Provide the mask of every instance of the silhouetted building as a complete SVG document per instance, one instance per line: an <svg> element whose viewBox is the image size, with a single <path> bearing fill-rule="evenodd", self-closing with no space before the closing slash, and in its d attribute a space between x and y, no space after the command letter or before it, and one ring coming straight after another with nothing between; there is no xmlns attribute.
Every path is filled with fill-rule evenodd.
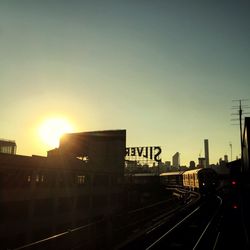
<svg viewBox="0 0 250 250"><path fill-rule="evenodd" d="M0 142L0 153L12 154L16 154L16 145L15 141L11 140L7 140L1 139Z"/></svg>
<svg viewBox="0 0 250 250"><path fill-rule="evenodd" d="M181 171L183 171L190 170L186 167L188 166L180 166L179 169Z"/></svg>
<svg viewBox="0 0 250 250"><path fill-rule="evenodd" d="M171 170L171 161L166 161L165 164L165 171L167 172Z"/></svg>
<svg viewBox="0 0 250 250"><path fill-rule="evenodd" d="M194 169L195 167L195 162L194 161L190 161L189 167L190 169Z"/></svg>
<svg viewBox="0 0 250 250"><path fill-rule="evenodd" d="M204 144L205 158L205 162L204 166L205 168L209 167L209 148L208 139L206 139L204 140Z"/></svg>
<svg viewBox="0 0 250 250"><path fill-rule="evenodd" d="M224 155L224 160L227 164L228 162L228 155Z"/></svg>
<svg viewBox="0 0 250 250"><path fill-rule="evenodd" d="M172 160L172 164L173 168L179 168L180 166L180 156L179 152L177 152L173 155Z"/></svg>
<svg viewBox="0 0 250 250"><path fill-rule="evenodd" d="M226 161L221 158L219 160L219 166L225 167L227 163Z"/></svg>
<svg viewBox="0 0 250 250"><path fill-rule="evenodd" d="M66 231L70 228L75 228L95 221L99 218L103 218L120 212L126 207L123 190L123 174L126 139L126 130L119 130L117 131L104 131L70 134L66 135L61 141L59 148L48 152L48 157L32 156L33 157L8 154L0 154L0 183L1 193L0 197L1 217L0 237L1 249L13 249L19 246ZM86 237L92 237L91 242L96 240L94 233Z"/></svg>
<svg viewBox="0 0 250 250"><path fill-rule="evenodd" d="M116 173L123 175L124 173L124 162L126 142L126 130L108 130L106 131L83 132L81 133L70 133L66 134L61 137L60 142L59 148L49 151L48 152L48 157L59 154L74 158L81 159L84 161L88 162L89 167L94 171L102 171Z"/></svg>
<svg viewBox="0 0 250 250"><path fill-rule="evenodd" d="M205 158L201 157L199 157L198 160L198 168L205 168L206 160Z"/></svg>
<svg viewBox="0 0 250 250"><path fill-rule="evenodd" d="M171 167L171 162L170 161L166 161L165 164L166 167L169 168Z"/></svg>

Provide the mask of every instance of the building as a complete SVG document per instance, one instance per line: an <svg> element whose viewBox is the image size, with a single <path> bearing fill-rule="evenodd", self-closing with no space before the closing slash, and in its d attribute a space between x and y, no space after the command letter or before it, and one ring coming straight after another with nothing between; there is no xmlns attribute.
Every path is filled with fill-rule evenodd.
<svg viewBox="0 0 250 250"><path fill-rule="evenodd" d="M165 167L166 171L170 171L171 169L171 161L166 161L165 163Z"/></svg>
<svg viewBox="0 0 250 250"><path fill-rule="evenodd" d="M59 233L66 232L70 228L75 228L94 222L99 218L105 218L121 212L126 207L123 189L124 162L126 139L126 130L110 130L108 131L99 131L82 133L70 134L65 135L61 140L59 148L48 152L48 157L34 156L25 156L9 154L0 154L0 188L1 192L0 201L1 214L0 235L1 249L13 249L28 243L43 239ZM96 242L95 233L90 234L81 234L82 239L90 242ZM107 228L102 229L107 232Z"/></svg>
<svg viewBox="0 0 250 250"><path fill-rule="evenodd" d="M180 154L181 153L177 152L173 155L172 160L172 167L175 168L179 168L180 166Z"/></svg>
<svg viewBox="0 0 250 250"><path fill-rule="evenodd" d="M206 160L207 159L203 157L199 157L198 160L198 168L205 168Z"/></svg>
<svg viewBox="0 0 250 250"><path fill-rule="evenodd" d="M89 168L93 171L101 171L115 173L124 176L124 168L125 160L124 162L126 143L126 130L107 130L105 131L99 131L76 133L68 133L61 137L60 141L59 148L52 150L48 152L48 156L59 155L57 154L63 155L77 159L80 159L88 163Z"/></svg>
<svg viewBox="0 0 250 250"><path fill-rule="evenodd" d="M16 154L16 145L15 141L11 140L7 140L1 139L0 142L0 153L12 154Z"/></svg>
<svg viewBox="0 0 250 250"><path fill-rule="evenodd" d="M227 164L228 162L228 155L224 155L224 160Z"/></svg>
<svg viewBox="0 0 250 250"><path fill-rule="evenodd" d="M224 167L225 167L227 163L228 162L224 160L226 159L220 158L219 161L219 166Z"/></svg>
<svg viewBox="0 0 250 250"><path fill-rule="evenodd" d="M194 161L190 161L189 168L191 169L195 169L195 162Z"/></svg>
<svg viewBox="0 0 250 250"><path fill-rule="evenodd" d="M209 167L209 148L208 139L206 139L204 140L204 144L205 158L205 163L204 167L206 168Z"/></svg>

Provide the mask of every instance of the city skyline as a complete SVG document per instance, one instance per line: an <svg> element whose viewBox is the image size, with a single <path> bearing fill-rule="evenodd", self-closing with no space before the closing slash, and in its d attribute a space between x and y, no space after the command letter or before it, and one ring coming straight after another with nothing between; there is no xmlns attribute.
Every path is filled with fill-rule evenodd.
<svg viewBox="0 0 250 250"><path fill-rule="evenodd" d="M175 152L180 152L182 165L188 165L191 160L197 161L199 154L204 155L203 142L205 138L209 140L209 162L215 165L222 156L232 154L232 159L240 156L240 137L239 126L232 126L231 118L232 106L239 105L231 100L248 99L250 91L249 79L250 37L249 31L250 21L250 3L243 1L211 1L207 2L158 0L152 2L135 0L131 1L46 1L0 1L0 33L1 39L0 52L1 56L0 79L1 130L0 138L15 140L17 144L17 154L28 155L47 155L47 151L51 149L39 138L39 129L46 119L57 117L68 120L72 127L72 132L79 132L116 129L127 129L127 147L150 146L162 146L162 162L169 161Z"/></svg>

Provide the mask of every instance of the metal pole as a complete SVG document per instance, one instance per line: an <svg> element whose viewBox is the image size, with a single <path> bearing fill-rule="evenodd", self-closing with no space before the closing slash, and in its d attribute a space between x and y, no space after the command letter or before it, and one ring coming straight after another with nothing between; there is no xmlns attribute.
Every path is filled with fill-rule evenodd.
<svg viewBox="0 0 250 250"><path fill-rule="evenodd" d="M241 173L243 169L243 143L242 128L242 111L241 100L239 100L240 104L239 108L239 112L240 128L240 138L241 142L240 140L241 144Z"/></svg>

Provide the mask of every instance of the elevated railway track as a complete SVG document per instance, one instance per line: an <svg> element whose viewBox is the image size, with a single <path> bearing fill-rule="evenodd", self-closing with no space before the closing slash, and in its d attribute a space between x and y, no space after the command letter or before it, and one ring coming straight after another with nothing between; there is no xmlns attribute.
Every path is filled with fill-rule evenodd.
<svg viewBox="0 0 250 250"><path fill-rule="evenodd" d="M220 197L210 197L210 198L195 204L195 203L185 209L180 213L176 213L171 219L167 218L163 218L159 224L154 226L150 230L146 230L143 235L121 247L120 249L185 249L215 249L218 238L218 232L217 227L220 220L220 210L222 206L222 201Z"/></svg>
<svg viewBox="0 0 250 250"><path fill-rule="evenodd" d="M199 200L199 195L193 192L186 191L188 196L190 197L184 205L183 202L185 201L174 196L170 198L147 206L132 210L124 214L121 214L111 218L101 218L97 221L80 227L69 229L68 231L25 245L14 249L17 250L37 250L44 249L48 250L53 249L63 250L70 249L74 250L81 249L120 249L124 248L135 240L139 238L147 232L160 225L164 221L168 220L168 221L172 220L174 216L191 206ZM184 191L179 191L183 194ZM179 192L176 189L175 192Z"/></svg>

